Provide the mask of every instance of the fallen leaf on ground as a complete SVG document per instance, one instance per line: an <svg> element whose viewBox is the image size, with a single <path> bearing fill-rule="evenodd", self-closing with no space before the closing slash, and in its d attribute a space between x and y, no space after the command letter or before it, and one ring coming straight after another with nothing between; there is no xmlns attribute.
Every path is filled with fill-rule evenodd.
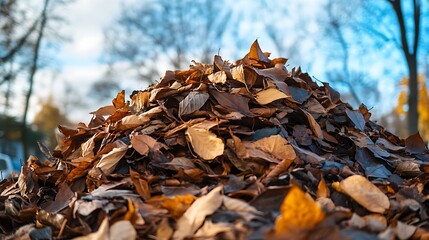
<svg viewBox="0 0 429 240"><path fill-rule="evenodd" d="M340 191L350 196L351 198L371 212L380 213L384 213L390 207L390 203L388 198L383 192L367 179L365 177L358 175L353 175L343 180L339 183Z"/></svg>
<svg viewBox="0 0 429 240"><path fill-rule="evenodd" d="M306 195L300 188L296 186L292 186L285 198L281 206L280 211L280 216L278 216L275 222L275 230L278 235L285 234L292 234L296 233L303 232L310 230L319 223L325 218L325 214L321 209L310 196Z"/></svg>

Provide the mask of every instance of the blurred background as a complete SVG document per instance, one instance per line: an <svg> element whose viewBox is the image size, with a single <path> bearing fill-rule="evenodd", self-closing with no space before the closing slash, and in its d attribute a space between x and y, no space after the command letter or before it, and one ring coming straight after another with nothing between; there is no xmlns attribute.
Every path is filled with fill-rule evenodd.
<svg viewBox="0 0 429 240"><path fill-rule="evenodd" d="M342 94L342 99L357 108L362 102L372 111L373 119L402 138L419 131L425 141L429 140L427 77L429 70L429 1L425 0L242 0L176 0L124 0L0 0L0 153L5 153L16 161L24 161L29 154L35 154L38 150L37 141L42 141L51 149L56 146L55 131L57 124L74 126L79 122L88 123L91 117L89 113L104 105L109 105L117 92L124 88L129 95L133 90L143 89L161 78L166 70L187 69L192 61L212 63L213 55L220 54L222 58L233 62L246 54L252 42L257 38L263 51L272 52L271 57L285 57L289 59L287 69L299 66L316 80L328 82Z"/></svg>

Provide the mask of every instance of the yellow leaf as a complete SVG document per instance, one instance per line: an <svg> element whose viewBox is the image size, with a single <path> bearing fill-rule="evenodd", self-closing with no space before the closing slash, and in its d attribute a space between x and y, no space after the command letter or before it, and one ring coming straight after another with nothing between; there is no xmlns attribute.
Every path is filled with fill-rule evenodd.
<svg viewBox="0 0 429 240"><path fill-rule="evenodd" d="M280 211L281 215L276 219L275 226L275 232L278 234L290 234L297 233L311 229L325 218L325 215L321 208L315 202L310 196L305 194L299 187L293 186L285 198L282 204Z"/></svg>

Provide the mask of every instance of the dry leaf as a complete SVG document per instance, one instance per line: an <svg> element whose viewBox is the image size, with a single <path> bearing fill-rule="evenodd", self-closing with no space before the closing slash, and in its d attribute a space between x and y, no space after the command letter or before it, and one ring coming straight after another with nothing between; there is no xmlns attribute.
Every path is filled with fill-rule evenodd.
<svg viewBox="0 0 429 240"><path fill-rule="evenodd" d="M232 94L225 92L220 92L216 90L210 90L210 94L214 97L219 104L233 111L236 111L241 113L245 115L246 116L253 116L253 113L250 111L248 101L249 103L249 99L245 97L238 95Z"/></svg>
<svg viewBox="0 0 429 240"><path fill-rule="evenodd" d="M173 236L174 239L184 239L193 235L200 226L204 223L206 216L213 214L221 205L223 200L222 185L212 190L208 194L197 199L187 210L183 215L177 222L176 230Z"/></svg>
<svg viewBox="0 0 429 240"><path fill-rule="evenodd" d="M137 235L136 230L130 221L124 220L116 222L110 227L110 229L109 234L110 232L109 239L112 240L133 240L137 239Z"/></svg>
<svg viewBox="0 0 429 240"><path fill-rule="evenodd" d="M290 97L288 96L282 92L275 88L268 88L270 89L266 89L259 92L255 95L255 98L258 103L262 105L265 105L277 100L282 99Z"/></svg>
<svg viewBox="0 0 429 240"><path fill-rule="evenodd" d="M428 151L428 150L419 132L415 133L417 134L411 135L405 140L405 144L406 150L407 151L410 153L418 154L423 153Z"/></svg>
<svg viewBox="0 0 429 240"><path fill-rule="evenodd" d="M102 116L106 116L114 114L116 112L116 108L112 105L108 106L106 106L102 107L97 110L93 112L90 112L90 114L92 114Z"/></svg>
<svg viewBox="0 0 429 240"><path fill-rule="evenodd" d="M384 213L390 207L390 203L388 198L385 194L366 178L362 176L358 175L353 175L341 181L339 185L341 191L346 194L350 196L351 198L371 212L380 213Z"/></svg>
<svg viewBox="0 0 429 240"><path fill-rule="evenodd" d="M148 200L151 196L148 182L144 179L141 178L139 173L136 171L132 169L130 169L130 176L136 191L144 200Z"/></svg>
<svg viewBox="0 0 429 240"><path fill-rule="evenodd" d="M168 210L171 215L175 218L180 218L183 214L189 207L197 198L194 196L190 194L186 194L184 195L180 195L172 197L174 198L162 197L161 203L160 201L159 205L160 207Z"/></svg>
<svg viewBox="0 0 429 240"><path fill-rule="evenodd" d="M399 239L401 240L410 239L416 231L417 227L412 225L409 225L400 221L397 221L397 225L395 229L396 234Z"/></svg>
<svg viewBox="0 0 429 240"><path fill-rule="evenodd" d="M268 137L263 138L255 142L243 142L243 144L246 149L247 153L249 157L263 159L267 161L275 163L279 163L284 160L290 161L289 163L295 159L296 154L292 146L288 142L288 141L279 135L273 135Z"/></svg>
<svg viewBox="0 0 429 240"><path fill-rule="evenodd" d="M266 63L270 63L270 61L268 57L263 53L259 45L257 40L255 40L251 46L250 50L249 55L248 55L250 59L255 59L253 60L261 61Z"/></svg>
<svg viewBox="0 0 429 240"><path fill-rule="evenodd" d="M305 114L306 115L310 125L310 127L315 136L320 139L323 139L323 131L322 131L320 126L310 113L306 112L307 111L302 110Z"/></svg>
<svg viewBox="0 0 429 240"><path fill-rule="evenodd" d="M168 222L167 218L163 218L156 231L156 239L162 240L166 240L170 239L173 234L174 231L173 230L170 226Z"/></svg>
<svg viewBox="0 0 429 240"><path fill-rule="evenodd" d="M142 125L150 121L150 120L151 119L144 115L130 115L122 118L121 123L121 125L127 128L134 128L138 126Z"/></svg>
<svg viewBox="0 0 429 240"><path fill-rule="evenodd" d="M245 202L244 201L233 198L231 198L227 196L223 196L223 203L226 209L233 211L240 212L256 213L258 212L257 209Z"/></svg>
<svg viewBox="0 0 429 240"><path fill-rule="evenodd" d="M119 140L115 141L117 147L113 148L109 153L103 155L100 160L96 166L96 167L101 169L102 170L104 174L110 174L115 168L118 163L122 158L125 154L129 147L129 146Z"/></svg>
<svg viewBox="0 0 429 240"><path fill-rule="evenodd" d="M131 96L130 106L134 108L134 111L138 112L145 108L149 106L149 104L150 92L146 91L141 91L136 93Z"/></svg>
<svg viewBox="0 0 429 240"><path fill-rule="evenodd" d="M358 111L353 111L346 108L346 113L350 120L352 121L356 128L362 131L364 131L365 127L365 120L362 114Z"/></svg>
<svg viewBox="0 0 429 240"><path fill-rule="evenodd" d="M107 217L104 219L96 232L89 234L85 236L79 237L74 238L74 240L100 240L104 239L109 240L109 222Z"/></svg>
<svg viewBox="0 0 429 240"><path fill-rule="evenodd" d="M123 90L117 94L117 97L112 100L113 105L116 109L120 109L125 107L126 106L125 103L125 90Z"/></svg>
<svg viewBox="0 0 429 240"><path fill-rule="evenodd" d="M227 76L225 72L223 71L219 71L215 73L213 73L209 75L208 76L209 81L216 84L225 84L227 79Z"/></svg>
<svg viewBox="0 0 429 240"><path fill-rule="evenodd" d="M150 150L154 151L158 151L163 146L155 140L155 139L148 135L144 135L140 134L138 135L132 135L131 140L131 145L137 152L143 156L147 156Z"/></svg>
<svg viewBox="0 0 429 240"><path fill-rule="evenodd" d="M194 237L196 238L207 239L215 238L217 234L224 232L226 232L233 231L233 227L231 224L221 223L213 223L212 221L208 220L207 220L201 228L196 232Z"/></svg>
<svg viewBox="0 0 429 240"><path fill-rule="evenodd" d="M330 191L324 179L322 178L319 183L318 185L317 194L317 198L328 198L330 195Z"/></svg>
<svg viewBox="0 0 429 240"><path fill-rule="evenodd" d="M234 79L246 85L246 81L244 72L243 65L241 64L231 69L231 74L233 78Z"/></svg>
<svg viewBox="0 0 429 240"><path fill-rule="evenodd" d="M179 107L178 114L180 116L193 113L194 112L200 109L205 103L209 97L209 94L205 92L193 92L195 91L191 92L179 103Z"/></svg>
<svg viewBox="0 0 429 240"><path fill-rule="evenodd" d="M305 194L300 188L296 186L292 186L285 198L281 206L280 211L280 216L278 216L275 222L275 232L278 234L292 234L297 233L302 231L306 231L311 229L319 223L325 218L325 214L321 209L310 196Z"/></svg>
<svg viewBox="0 0 429 240"><path fill-rule="evenodd" d="M84 143L81 145L82 153L81 157L94 157L94 150L93 152L95 145L94 140L97 135L95 135L89 139Z"/></svg>
<svg viewBox="0 0 429 240"><path fill-rule="evenodd" d="M224 148L224 144L221 138L220 138L205 128L198 127L198 125L194 125L187 128L186 133L192 146L194 151L201 157L206 160L211 160L223 154Z"/></svg>

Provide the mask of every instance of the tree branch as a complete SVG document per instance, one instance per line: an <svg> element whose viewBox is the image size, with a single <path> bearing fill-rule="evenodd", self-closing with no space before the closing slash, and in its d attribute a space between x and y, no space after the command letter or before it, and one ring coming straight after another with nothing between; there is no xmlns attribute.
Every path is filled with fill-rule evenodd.
<svg viewBox="0 0 429 240"><path fill-rule="evenodd" d="M401 0L389 0L389 2L392 6L397 17L399 28L400 26L400 31L402 48L404 52L406 59L409 59L410 53L409 45L408 44L407 35L404 17L402 12L401 5Z"/></svg>
<svg viewBox="0 0 429 240"><path fill-rule="evenodd" d="M8 52L7 51L6 55L0 57L0 64L1 64L10 60L24 45L31 34L36 28L40 19L40 17L34 21L32 25L23 36L19 39L17 44Z"/></svg>
<svg viewBox="0 0 429 240"><path fill-rule="evenodd" d="M413 54L417 55L417 52L419 43L420 29L421 11L421 3L419 0L415 0L413 1L414 15L414 21L415 25L414 30L414 37L413 50Z"/></svg>

